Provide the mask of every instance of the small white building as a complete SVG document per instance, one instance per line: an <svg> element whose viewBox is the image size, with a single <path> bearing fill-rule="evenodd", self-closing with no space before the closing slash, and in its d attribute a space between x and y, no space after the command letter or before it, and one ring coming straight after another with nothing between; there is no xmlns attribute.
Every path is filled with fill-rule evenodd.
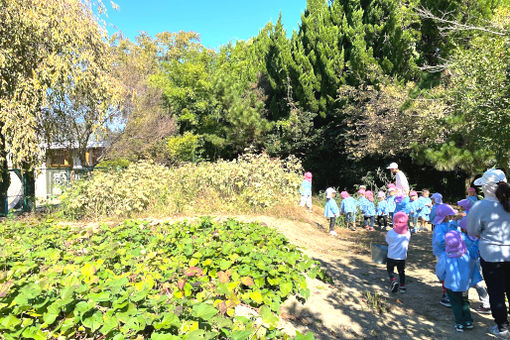
<svg viewBox="0 0 510 340"><path fill-rule="evenodd" d="M84 174L88 173L99 163L99 159L107 146L109 145L107 141L101 140L93 140L88 143L85 158L86 163L82 164L78 155L78 147L67 147L57 144L51 145L46 151L46 158L42 165L36 169L35 190L36 200L37 204L56 200L62 192L62 187L68 184L73 180L81 178ZM24 195L22 179L20 176L20 172L14 169L10 169L10 176L11 182L8 191L8 203L9 209L17 208L22 200Z"/></svg>

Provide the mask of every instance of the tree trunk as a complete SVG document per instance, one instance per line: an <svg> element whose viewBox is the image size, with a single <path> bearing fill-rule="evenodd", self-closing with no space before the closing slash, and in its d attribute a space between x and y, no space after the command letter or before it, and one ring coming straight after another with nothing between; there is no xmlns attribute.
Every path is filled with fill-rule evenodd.
<svg viewBox="0 0 510 340"><path fill-rule="evenodd" d="M8 189L10 185L10 176L8 167L6 146L5 143L5 136L0 133L0 178L1 182L0 183L0 216L6 216L8 212L8 203L7 199L8 199L7 195Z"/></svg>
<svg viewBox="0 0 510 340"><path fill-rule="evenodd" d="M35 197L35 175L34 170L29 170L26 165L22 176L23 180L24 195L23 202L23 208L22 206L23 211L34 211L36 206Z"/></svg>

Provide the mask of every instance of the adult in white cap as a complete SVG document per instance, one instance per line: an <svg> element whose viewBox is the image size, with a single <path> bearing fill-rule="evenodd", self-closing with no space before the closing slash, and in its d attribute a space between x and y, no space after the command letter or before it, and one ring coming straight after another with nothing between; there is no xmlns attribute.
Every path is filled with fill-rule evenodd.
<svg viewBox="0 0 510 340"><path fill-rule="evenodd" d="M410 190L408 181L406 175L398 168L398 164L394 162L393 162L386 168L389 169L395 176L395 184L398 190L403 194L407 196L408 195Z"/></svg>
<svg viewBox="0 0 510 340"><path fill-rule="evenodd" d="M496 324L489 329L490 333L502 337L510 338L510 329L508 319L508 312L505 302L505 294L510 301L510 186L503 171L496 169L488 169L481 178L475 180L475 185L481 186L484 194L484 199L475 203L468 214L466 227L468 234L479 237L479 243L480 261L489 296L490 307Z"/></svg>

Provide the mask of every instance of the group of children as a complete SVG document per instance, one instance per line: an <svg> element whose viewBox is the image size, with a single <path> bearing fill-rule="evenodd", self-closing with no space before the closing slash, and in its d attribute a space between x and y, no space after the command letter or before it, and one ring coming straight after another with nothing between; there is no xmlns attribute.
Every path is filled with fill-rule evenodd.
<svg viewBox="0 0 510 340"><path fill-rule="evenodd" d="M388 189L389 197L382 191L378 192L376 201L372 192L363 187L358 190L356 199L343 190L340 194L342 201L339 209L335 199L336 192L332 187L326 190L325 216L330 220L330 235L337 235L334 229L336 219L340 214L344 215L349 229L356 230L356 215L359 210L363 215L364 227L369 230L373 230L374 221L376 216L379 229L386 230L389 216L392 222L392 228L386 233L386 241L388 245L387 262L387 270L390 280L390 292L406 292L406 282L405 271L408 248L412 232L419 231L425 223L430 222L433 231L432 238L432 250L437 260L436 274L442 285L443 295L439 303L452 308L455 320L455 329L460 332L474 327L467 296L469 288L474 287L478 293L481 304L477 311L481 313L490 313L490 306L487 292L482 283L479 260L478 239L466 234L467 213L477 199L475 188L469 188L467 197L456 204L462 209L460 213L449 205L443 203L441 194L435 193L429 199L429 190L423 190L419 198L417 192L411 191L408 196L398 191L395 185L389 184ZM311 196L311 174L309 174L310 192ZM398 280L395 276L395 266L398 272ZM302 200L302 205L306 204L307 199Z"/></svg>
<svg viewBox="0 0 510 340"><path fill-rule="evenodd" d="M372 191L368 190L364 186L360 186L356 198L351 196L347 191L340 192L341 200L340 208L339 210L335 198L336 191L332 188L328 188L326 191L325 217L330 220L330 226L334 226L336 218L341 215L345 216L346 225L349 230L356 231L356 217L359 212L363 216L362 225L367 230L374 231L374 225L376 221L379 229L385 231L388 227L389 221L392 221L394 213L403 212L409 217L409 223L411 227L411 232L417 232L424 229L424 225L429 222L432 205L429 190L423 189L420 198L416 191L411 191L408 196L399 193L395 185L391 183L388 187L388 197L384 191L379 191L375 198ZM330 233L336 236L336 232L330 228Z"/></svg>
<svg viewBox="0 0 510 340"><path fill-rule="evenodd" d="M487 314L491 312L487 291L483 285L480 270L478 246L478 239L466 234L467 214L477 198L475 189L469 188L467 198L456 203L463 210L460 212L442 202L442 195L438 193L432 195L433 204L429 215L433 230L432 239L432 250L437 260L436 269L436 275L442 284L443 294L440 303L447 307L451 307L455 318L455 329L460 332L474 327L468 300L468 290L473 286L478 293L481 304L476 310L481 313ZM386 240L388 244L387 269L390 280L390 289L393 293L398 290L405 293L405 262L411 235L408 229L408 215L400 212L394 215L393 222L393 229L387 233ZM394 270L396 266L399 274L399 281L394 276Z"/></svg>

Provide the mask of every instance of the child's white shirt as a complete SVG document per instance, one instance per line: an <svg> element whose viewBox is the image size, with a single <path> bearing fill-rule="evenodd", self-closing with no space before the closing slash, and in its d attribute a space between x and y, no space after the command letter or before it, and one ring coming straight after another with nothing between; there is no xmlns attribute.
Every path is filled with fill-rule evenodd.
<svg viewBox="0 0 510 340"><path fill-rule="evenodd" d="M405 260L407 257L408 248L410 240L411 235L409 230L404 234L400 234L396 232L393 229L387 232L386 241L388 245L388 253L387 257L394 260Z"/></svg>

